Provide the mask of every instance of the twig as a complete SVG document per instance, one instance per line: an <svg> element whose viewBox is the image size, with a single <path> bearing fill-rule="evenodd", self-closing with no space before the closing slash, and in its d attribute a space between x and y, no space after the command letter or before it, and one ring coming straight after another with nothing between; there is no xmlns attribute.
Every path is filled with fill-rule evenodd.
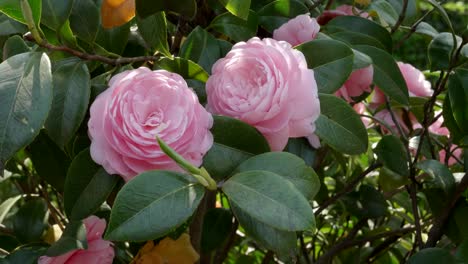
<svg viewBox="0 0 468 264"><path fill-rule="evenodd" d="M261 263L263 264L267 264L271 262L272 261L274 256L274 252L272 251L267 251L267 252Z"/></svg>
<svg viewBox="0 0 468 264"><path fill-rule="evenodd" d="M24 35L24 39L28 41L34 42L41 47L45 48L52 51L59 51L68 53L76 57L80 58L84 60L93 61L98 61L107 64L112 65L116 65L129 64L138 62L157 61L160 57L159 55L149 56L131 57L127 57L111 58L100 55L92 54L85 53L71 48L66 46L57 46L49 43L45 41L40 42L36 42L34 38L33 38L31 34Z"/></svg>
<svg viewBox="0 0 468 264"><path fill-rule="evenodd" d="M398 50L409 37L414 33L415 33L417 27L428 15L434 11L434 9L431 9L431 10L427 12L419 19L412 25L408 33L400 39L400 40L393 48L393 50Z"/></svg>
<svg viewBox="0 0 468 264"><path fill-rule="evenodd" d="M412 182L410 186L408 187L411 201L412 209L414 217L415 226L416 234L416 243L419 249L423 246L422 237L421 223L420 222L419 210L417 202L417 197L416 192L417 194L417 189L416 182Z"/></svg>
<svg viewBox="0 0 468 264"><path fill-rule="evenodd" d="M310 258L307 250L306 245L304 241L304 237L302 231L298 236L299 238L301 249L303 256L307 264L311 264Z"/></svg>
<svg viewBox="0 0 468 264"><path fill-rule="evenodd" d="M201 239L203 227L204 217L208 209L214 208L216 199L216 191L207 191L200 204L198 208L190 225L189 231L191 239L191 242L195 250L200 253L200 258L199 263L207 263L210 257L209 254L204 254L201 250Z"/></svg>
<svg viewBox="0 0 468 264"><path fill-rule="evenodd" d="M395 24L392 28L391 30L391 34L395 33L402 23L406 15L406 12L408 4L408 0L403 0L403 4L401 12L398 19Z"/></svg>
<svg viewBox="0 0 468 264"><path fill-rule="evenodd" d="M234 244L236 239L236 232L238 228L239 224L235 218L234 219L234 223L233 223L230 235L222 250L218 251L215 256L214 259L214 264L222 264L228 255L229 251Z"/></svg>
<svg viewBox="0 0 468 264"><path fill-rule="evenodd" d="M319 215L322 211L339 199L342 196L352 191L360 181L366 177L369 173L378 168L382 166L380 163L375 163L371 165L366 169L366 170L352 180L342 189L333 196L331 197L327 200L323 202L315 212L315 215Z"/></svg>

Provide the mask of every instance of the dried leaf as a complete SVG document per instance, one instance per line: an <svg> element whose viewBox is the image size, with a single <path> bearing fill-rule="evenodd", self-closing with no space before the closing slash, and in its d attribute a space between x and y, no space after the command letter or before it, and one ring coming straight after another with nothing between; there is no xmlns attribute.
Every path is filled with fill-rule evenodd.
<svg viewBox="0 0 468 264"><path fill-rule="evenodd" d="M111 28L119 26L124 24L131 20L135 15L135 0L103 0L101 8L101 14L102 24L103 28Z"/></svg>

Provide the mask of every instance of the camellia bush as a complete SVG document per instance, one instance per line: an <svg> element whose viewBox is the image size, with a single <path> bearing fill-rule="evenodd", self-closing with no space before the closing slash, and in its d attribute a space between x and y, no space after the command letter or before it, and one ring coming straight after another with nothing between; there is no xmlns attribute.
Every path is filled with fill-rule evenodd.
<svg viewBox="0 0 468 264"><path fill-rule="evenodd" d="M0 210L0 264L103 263L163 263L167 264L204 263L468 263L468 35L466 3L429 0L345 0L121 0L0 0Z"/></svg>

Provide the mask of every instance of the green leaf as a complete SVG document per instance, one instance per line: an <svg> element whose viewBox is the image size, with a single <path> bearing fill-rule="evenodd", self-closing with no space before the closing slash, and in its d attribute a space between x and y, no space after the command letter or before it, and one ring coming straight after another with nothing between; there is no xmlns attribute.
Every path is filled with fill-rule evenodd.
<svg viewBox="0 0 468 264"><path fill-rule="evenodd" d="M64 205L67 215L74 220L81 220L94 213L107 198L119 179L116 175L110 175L101 167L93 162L88 148L78 154L73 160L69 168L65 182L64 195Z"/></svg>
<svg viewBox="0 0 468 264"><path fill-rule="evenodd" d="M381 21L383 21L387 24L390 25L394 25L398 19L399 15L395 10L391 4L384 0L375 0L377 1L372 1L369 7L369 9L375 11L378 15Z"/></svg>
<svg viewBox="0 0 468 264"><path fill-rule="evenodd" d="M30 48L29 48L21 37L17 35L11 36L13 37L8 38L3 47L3 60L5 60L12 56L31 51L30 50Z"/></svg>
<svg viewBox="0 0 468 264"><path fill-rule="evenodd" d="M247 20L248 16L249 16L249 12L251 1L252 0L219 0L224 7L232 14L242 19Z"/></svg>
<svg viewBox="0 0 468 264"><path fill-rule="evenodd" d="M435 9L439 12L442 17L444 21L449 27L453 35L454 36L455 36L455 32L453 26L451 22L451 20L448 15L444 8L437 2L434 0L427 0L430 4L434 6Z"/></svg>
<svg viewBox="0 0 468 264"><path fill-rule="evenodd" d="M405 81L393 57L388 53L384 51L377 48L365 45L354 46L355 49L368 55L372 59L373 63L374 75L373 82L387 95L392 99L401 104L405 105L409 105L409 100L408 89Z"/></svg>
<svg viewBox="0 0 468 264"><path fill-rule="evenodd" d="M308 8L304 5L303 1L293 0L276 0L269 3L263 6L258 12L259 20L259 24L269 32L272 32L290 19L302 14L308 13L309 12Z"/></svg>
<svg viewBox="0 0 468 264"><path fill-rule="evenodd" d="M87 233L86 228L82 221L72 221L68 223L62 235L58 241L57 241L47 250L46 255L49 256L57 256L62 255L72 250L81 249L87 249L88 246L87 241Z"/></svg>
<svg viewBox="0 0 468 264"><path fill-rule="evenodd" d="M19 0L3 0L1 1L0 2L0 12L1 12L15 20L20 22L24 24L27 24L24 18L23 17L21 6L21 1ZM32 13L34 21L36 26L40 24L39 23L41 16L41 1L43 0L27 0L31 8Z"/></svg>
<svg viewBox="0 0 468 264"><path fill-rule="evenodd" d="M181 0L177 1L157 0L135 0L136 7L136 11L138 16L144 18L153 14L160 11L174 12L184 16L189 19L191 19L196 15L197 11L197 5L195 0Z"/></svg>
<svg viewBox="0 0 468 264"><path fill-rule="evenodd" d="M187 38L182 45L179 56L183 58L188 59L198 64L204 68L208 73L211 73L211 67L219 58L224 57L227 52L231 49L232 45L226 41L218 40L205 30L198 26L187 36Z"/></svg>
<svg viewBox="0 0 468 264"><path fill-rule="evenodd" d="M168 71L177 73L181 75L185 79L193 79L205 82L207 81L209 76L207 72L200 66L193 61L177 57L175 58L161 58L156 65L159 68L164 69Z"/></svg>
<svg viewBox="0 0 468 264"><path fill-rule="evenodd" d="M235 16L230 13L226 13L219 15L213 19L208 29L213 29L219 32L224 34L233 40L237 42L241 41L245 41L256 35L258 23L258 17L256 13L251 10L247 20L244 20Z"/></svg>
<svg viewBox="0 0 468 264"><path fill-rule="evenodd" d="M383 164L386 167L394 172L407 177L409 176L409 172L408 161L406 151L404 145L398 137L391 135L386 136L382 137L374 151L377 155L379 159Z"/></svg>
<svg viewBox="0 0 468 264"><path fill-rule="evenodd" d="M27 242L32 242L39 241L44 231L47 226L48 216L49 218L48 207L46 201L42 198L35 198L28 201L22 206L20 208L13 218L13 229L15 234L18 239L24 243Z"/></svg>
<svg viewBox="0 0 468 264"><path fill-rule="evenodd" d="M44 133L44 129L41 132L29 146L28 150L35 169L39 176L52 186L59 192L63 192L65 180L68 168L71 162L67 155Z"/></svg>
<svg viewBox="0 0 468 264"><path fill-rule="evenodd" d="M305 198L311 201L318 192L320 188L320 181L314 170L310 167L306 166L304 160L292 154L285 152L270 152L254 156L243 162L234 170L233 174L255 170L260 170L272 172L281 176L292 183L302 194Z"/></svg>
<svg viewBox="0 0 468 264"><path fill-rule="evenodd" d="M454 117L453 112L451 108L451 102L450 93L447 93L444 100L443 109L444 125L448 128L450 132L450 136L452 137L454 142L460 142L463 137L463 132L461 128L458 125Z"/></svg>
<svg viewBox="0 0 468 264"><path fill-rule="evenodd" d="M307 165L312 166L314 163L317 156L317 152L316 151L310 144L306 138L290 138L286 147L284 151L291 153L300 157L304 160Z"/></svg>
<svg viewBox="0 0 468 264"><path fill-rule="evenodd" d="M345 101L332 95L321 94L319 95L321 110L321 114L316 123L316 134L329 145L340 152L353 155L363 153L367 151L368 139L366 130L359 116L352 107L348 105Z"/></svg>
<svg viewBox="0 0 468 264"><path fill-rule="evenodd" d="M363 34L350 31L337 31L339 32L330 33L329 36L334 39L339 40L348 44L349 45L353 46L358 45L366 45L375 47L379 49L383 50L387 49L383 46L381 42L377 41L376 39Z"/></svg>
<svg viewBox="0 0 468 264"><path fill-rule="evenodd" d="M261 222L256 220L247 213L235 205L231 203L231 209L235 215L240 224L244 229L249 237L251 237L255 240L261 245L265 247L270 250L272 250L281 255L290 255L287 253L293 252L296 247L296 240L297 242L296 232L280 230L272 227Z"/></svg>
<svg viewBox="0 0 468 264"><path fill-rule="evenodd" d="M11 197L7 199L0 204L0 223L4 223L3 222L6 216L15 203L21 198L21 195L16 195L18 196Z"/></svg>
<svg viewBox="0 0 468 264"><path fill-rule="evenodd" d="M23 34L28 31L27 27L23 24L22 24L11 18L2 13L0 13L0 36L8 36L14 34L19 34L17 33Z"/></svg>
<svg viewBox="0 0 468 264"><path fill-rule="evenodd" d="M223 191L228 197L231 204L238 207L254 219L275 228L287 231L297 231L315 228L315 221L311 206L302 194L296 189L292 183L280 176L274 173L266 171L247 171L235 175L225 182L222 187Z"/></svg>
<svg viewBox="0 0 468 264"><path fill-rule="evenodd" d="M447 201L453 194L455 190L455 184L456 186L455 180L452 174L449 169L438 161L434 160L425 160L418 163L416 167L427 173L430 177L429 179L425 180L425 184L430 188L441 189L444 193L446 197L442 201ZM438 197L441 199L443 197Z"/></svg>
<svg viewBox="0 0 468 264"><path fill-rule="evenodd" d="M24 53L12 57L0 64L0 98L0 135L0 166L4 163L20 149L30 143L39 132L47 117L50 107L52 99L52 79L50 62L46 54L39 53Z"/></svg>
<svg viewBox="0 0 468 264"><path fill-rule="evenodd" d="M353 49L354 56L353 65L353 70L365 68L371 65L372 65L372 60L370 57L363 53Z"/></svg>
<svg viewBox="0 0 468 264"><path fill-rule="evenodd" d="M461 68L456 70L454 74L450 75L449 79L448 92L450 99L450 104L453 118L458 126L462 132L464 136L468 135L468 107L467 109L468 101L468 69L463 69Z"/></svg>
<svg viewBox="0 0 468 264"><path fill-rule="evenodd" d="M268 143L261 133L259 132L253 127L239 120L233 118L222 116L214 116L214 123L211 131L214 137L214 142L213 146L204 157L203 165L216 180L220 180L232 174L232 172L240 163L256 154L266 153L270 151Z"/></svg>
<svg viewBox="0 0 468 264"><path fill-rule="evenodd" d="M416 28L416 33L423 34L429 36L433 38L439 34L439 32L429 24L425 22L421 22Z"/></svg>
<svg viewBox="0 0 468 264"><path fill-rule="evenodd" d="M105 29L101 26L98 31L95 41L96 43L107 51L113 53L118 54L122 54L127 43L129 37L130 31L130 23L126 23L120 26L109 29Z"/></svg>
<svg viewBox="0 0 468 264"><path fill-rule="evenodd" d="M455 257L459 263L467 263L468 261L468 240L466 240L459 245L455 254Z"/></svg>
<svg viewBox="0 0 468 264"><path fill-rule="evenodd" d="M390 192L406 184L408 184L408 177L402 175L394 172L386 167L381 167L379 175L378 182L384 192Z"/></svg>
<svg viewBox="0 0 468 264"><path fill-rule="evenodd" d="M166 17L164 12L158 12L154 14L143 19L137 16L137 20L138 30L140 33L146 44L148 49L153 53L157 50L166 56L170 57L171 55L168 44L167 37L167 24Z"/></svg>
<svg viewBox="0 0 468 264"><path fill-rule="evenodd" d="M231 232L232 228L232 220L233 216L230 211L225 209L219 208L212 208L206 212L204 217L203 224L201 240L201 248L202 252L209 252L221 247Z"/></svg>
<svg viewBox="0 0 468 264"><path fill-rule="evenodd" d="M91 92L90 85L90 75L87 67L85 63L75 58L60 61L53 66L53 78L54 92L51 110L44 127L51 138L60 148L64 149L65 146L74 136L85 116L87 111Z"/></svg>
<svg viewBox="0 0 468 264"><path fill-rule="evenodd" d="M452 34L447 32L442 32L435 36L429 44L428 49L428 55L430 66L431 71L444 70L448 69L450 64L451 60L452 51L454 47L454 40ZM462 39L456 35L457 44L457 48L462 43Z"/></svg>
<svg viewBox="0 0 468 264"><path fill-rule="evenodd" d="M93 0L78 0L74 1L72 9L69 20L70 20L70 26L72 30L77 36L79 38L89 43L93 43L96 38L97 33L99 28L100 20L99 22L100 17L99 10L97 6Z"/></svg>
<svg viewBox="0 0 468 264"><path fill-rule="evenodd" d="M455 264L457 263L455 259L449 251L445 249L439 248L426 248L413 255L408 261L408 264L437 264L442 263L451 264Z"/></svg>
<svg viewBox="0 0 468 264"><path fill-rule="evenodd" d="M343 198L345 204L350 213L362 219L373 218L378 218L386 215L387 211L387 204L384 197L382 193L370 185L364 185L366 184L360 186L359 191L350 193Z"/></svg>
<svg viewBox="0 0 468 264"><path fill-rule="evenodd" d="M338 16L327 23L326 30L331 36L335 33L340 32L351 32L358 35L362 36L365 38L369 38L378 43L385 48L388 52L392 52L392 39L390 34L385 28L374 22L368 19L363 18L358 16ZM365 43L352 43L355 44L367 44Z"/></svg>
<svg viewBox="0 0 468 264"><path fill-rule="evenodd" d="M143 241L155 239L163 236L169 233L184 223L196 210L204 194L204 188L190 179L186 175L179 173L167 171L149 171L141 174L125 184L118 194L111 212L110 221L105 237L107 240L120 241Z"/></svg>
<svg viewBox="0 0 468 264"><path fill-rule="evenodd" d="M42 11L41 22L48 27L55 30L59 29L67 20L71 12L74 0L42 0Z"/></svg>
<svg viewBox="0 0 468 264"><path fill-rule="evenodd" d="M38 262L38 258L43 255L46 250L47 250L46 245L31 244L27 244L21 246L17 248L7 256L3 259L6 261L5 264L37 264ZM2 263L1 260L0 258L0 263Z"/></svg>
<svg viewBox="0 0 468 264"><path fill-rule="evenodd" d="M319 92L324 93L333 93L339 89L347 79L351 73L353 66L353 59L354 55L352 50L345 44L339 41L322 39L320 40L314 40L300 45L296 48L303 53L307 61L308 67L314 70L315 78L317 82Z"/></svg>

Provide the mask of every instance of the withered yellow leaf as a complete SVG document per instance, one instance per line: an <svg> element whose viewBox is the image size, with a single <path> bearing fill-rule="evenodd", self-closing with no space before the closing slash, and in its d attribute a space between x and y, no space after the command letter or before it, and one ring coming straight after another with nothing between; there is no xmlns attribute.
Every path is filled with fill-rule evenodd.
<svg viewBox="0 0 468 264"><path fill-rule="evenodd" d="M101 7L101 12L102 26L105 28L111 28L119 26L124 24L131 20L135 15L135 0L103 0Z"/></svg>
<svg viewBox="0 0 468 264"><path fill-rule="evenodd" d="M153 241L148 241L140 250L133 260L131 264L182 264L180 263L189 264L195 263L199 259L199 255L197 253L193 248L190 241L190 236L187 234L183 234L176 240L167 237L161 240L155 247Z"/></svg>

